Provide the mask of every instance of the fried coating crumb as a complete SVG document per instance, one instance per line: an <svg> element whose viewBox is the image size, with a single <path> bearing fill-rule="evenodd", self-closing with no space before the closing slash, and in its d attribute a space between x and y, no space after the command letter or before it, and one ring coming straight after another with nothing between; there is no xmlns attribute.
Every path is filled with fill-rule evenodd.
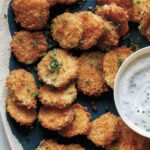
<svg viewBox="0 0 150 150"><path fill-rule="evenodd" d="M114 115L111 113L107 113L103 115L98 118L91 123L91 128L88 133L87 137L97 146L101 146L104 147L106 145L110 144L119 137L120 132L119 127L119 121L118 117Z"/></svg>
<svg viewBox="0 0 150 150"><path fill-rule="evenodd" d="M75 113L75 118L72 123L67 126L61 130L60 129L59 134L63 136L63 137L67 137L69 138L79 135L86 135L90 127L90 123L91 115L87 112L87 108L82 106L83 105L78 104L74 104L71 108L71 111L72 109Z"/></svg>
<svg viewBox="0 0 150 150"><path fill-rule="evenodd" d="M76 2L76 0L48 0L49 6L51 7L57 4L68 4L66 5L71 4L72 4Z"/></svg>
<svg viewBox="0 0 150 150"><path fill-rule="evenodd" d="M71 104L76 99L77 95L77 89L75 87L75 83L71 83L73 84L70 84L66 87L63 89L59 89L61 90L54 89L47 85L44 85L44 86L40 88L39 93L39 98L41 102L44 106L53 106L59 108L64 108Z"/></svg>
<svg viewBox="0 0 150 150"><path fill-rule="evenodd" d="M104 55L101 52L97 51L93 51L95 52L90 52L84 53L80 56L79 61L80 62L79 73L77 83L78 89L82 91L85 94L91 96L98 96L107 91L108 91L108 89L105 83L105 79L104 81L102 66L103 60Z"/></svg>
<svg viewBox="0 0 150 150"><path fill-rule="evenodd" d="M72 144L68 145L65 145L65 150L84 150L86 149L81 146L82 145L76 144Z"/></svg>
<svg viewBox="0 0 150 150"><path fill-rule="evenodd" d="M104 32L103 36L99 39L98 46L99 48L103 50L113 46L117 46L119 42L119 35L116 28L115 24L112 23L112 22L104 20L103 24L104 26Z"/></svg>
<svg viewBox="0 0 150 150"><path fill-rule="evenodd" d="M66 86L70 81L75 79L76 77L77 79L78 71L78 66L79 68L78 60L74 57L72 56L64 50L56 49L52 51L51 51L46 55L38 65L37 69L38 71L39 79L43 81L47 84L54 87L59 88Z"/></svg>
<svg viewBox="0 0 150 150"><path fill-rule="evenodd" d="M135 22L140 23L142 17L144 12L148 10L150 10L150 0L133 0L133 1L132 16L131 21Z"/></svg>
<svg viewBox="0 0 150 150"><path fill-rule="evenodd" d="M61 47L65 49L69 49L77 47L82 37L83 31L82 23L77 17L75 14L67 13L63 13L65 14L62 14L53 19L51 27L53 28L51 30L53 39L58 42Z"/></svg>
<svg viewBox="0 0 150 150"><path fill-rule="evenodd" d="M111 5L104 5L100 7L97 7L96 10L96 14L106 19L107 20L112 21L115 25L118 32L121 37L125 35L128 32L129 28L128 24L129 18L127 11L123 9L124 8L118 6L114 4L109 4Z"/></svg>
<svg viewBox="0 0 150 150"><path fill-rule="evenodd" d="M21 26L26 29L31 30L38 30L43 28L46 24L48 20L49 16L49 5L47 0L13 0L12 7L16 17L15 19L18 24L19 22Z"/></svg>
<svg viewBox="0 0 150 150"><path fill-rule="evenodd" d="M81 21L83 25L83 32L82 39L80 41L79 48L82 50L87 50L96 45L99 39L102 35L104 31L103 29L102 20L96 15L89 11L82 11L84 12L77 13L77 15Z"/></svg>
<svg viewBox="0 0 150 150"><path fill-rule="evenodd" d="M143 137L139 135L133 131L128 127L125 124L121 119L121 117L119 120L121 132L120 136L116 143L112 143L112 144L106 147L106 150L115 150L113 149L122 150L145 150L143 149L144 143L144 137Z"/></svg>
<svg viewBox="0 0 150 150"><path fill-rule="evenodd" d="M43 33L37 32L32 33L27 31L19 31L21 32L16 32L11 42L11 48L13 53L16 57L18 61L23 63L26 64L31 64L38 60L42 54L43 53L47 51L48 47L46 40Z"/></svg>
<svg viewBox="0 0 150 150"><path fill-rule="evenodd" d="M150 40L150 8L148 11L144 13L140 22L140 26L139 27L140 33L148 39L149 42Z"/></svg>
<svg viewBox="0 0 150 150"><path fill-rule="evenodd" d="M108 5L113 3L125 9L128 13L129 17L133 16L132 15L132 7L133 5L132 0L97 0L97 1L100 6L103 5L107 4Z"/></svg>
<svg viewBox="0 0 150 150"><path fill-rule="evenodd" d="M43 107L45 106L41 107L39 112L38 119L41 124L44 128L46 128L50 130L60 130L65 127L69 125L74 119L74 114L73 110L69 109L71 108L60 109L53 107Z"/></svg>
<svg viewBox="0 0 150 150"><path fill-rule="evenodd" d="M32 108L36 108L36 97L38 94L38 90L36 85L35 80L32 74L23 69L18 69L10 72L9 76L8 76L6 81L6 85L11 96L14 96L18 105L22 106L26 106L28 109Z"/></svg>
<svg viewBox="0 0 150 150"><path fill-rule="evenodd" d="M132 53L131 49L127 48L126 46L122 46L122 47L117 48L105 54L103 64L104 77L107 84L109 86L113 89L114 88L114 84L116 76L117 73L120 67L127 57L132 54Z"/></svg>
<svg viewBox="0 0 150 150"><path fill-rule="evenodd" d="M21 125L31 126L34 121L36 120L36 116L37 114L35 110L36 109L27 109L26 107L22 106L18 106L16 102L15 98L11 97L8 97L6 101L6 107L7 111L14 120Z"/></svg>

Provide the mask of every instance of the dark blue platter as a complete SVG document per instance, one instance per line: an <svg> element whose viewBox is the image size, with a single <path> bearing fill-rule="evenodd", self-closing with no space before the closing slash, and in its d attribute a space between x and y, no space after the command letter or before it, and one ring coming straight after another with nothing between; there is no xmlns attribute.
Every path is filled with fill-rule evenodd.
<svg viewBox="0 0 150 150"><path fill-rule="evenodd" d="M102 148L98 148L93 145L89 140L87 140L85 136L81 136L70 139L63 138L56 133L57 132L52 132L45 129L41 127L41 125L37 122L35 122L32 129L25 127L23 127L19 126L7 113L7 118L10 126L13 133L22 145L24 150L34 150L39 144L41 140L46 139L50 139L48 138L55 139L61 143L79 143L87 149L85 150L103 150ZM79 93L76 102L78 102L87 107L92 116L92 120L98 117L108 111L115 113L113 114L118 114L114 103L113 96L113 91L110 90L108 93L106 93L99 97L88 97ZM137 24L129 23L130 27L130 36L127 40L121 39L119 46L124 45L131 46L131 42L135 41L141 48L150 45L150 43L144 38L140 35L139 36L138 26ZM23 68L31 72L35 75L37 82L38 85L42 84L38 81L36 73L36 69L35 67L38 62L36 64L32 65L26 66L17 62L13 55L11 55L10 61L9 65L10 71L19 68ZM21 30L20 25L16 24L14 19L14 15L11 8L11 3L8 10L8 15L9 27L11 35L12 35L17 31ZM89 6L95 7L96 5L96 0L87 0L82 8L81 8L77 5L67 6L70 10L72 12L87 10ZM52 14L53 17L64 12L67 9L65 5L64 7L57 6L55 9L55 7L51 10L53 15ZM97 106L98 110L96 113L93 109L92 111L91 101L94 101ZM50 29L46 27L44 31L44 33L48 33ZM80 55L80 52L79 54L76 55ZM93 48L96 49L98 48Z"/></svg>

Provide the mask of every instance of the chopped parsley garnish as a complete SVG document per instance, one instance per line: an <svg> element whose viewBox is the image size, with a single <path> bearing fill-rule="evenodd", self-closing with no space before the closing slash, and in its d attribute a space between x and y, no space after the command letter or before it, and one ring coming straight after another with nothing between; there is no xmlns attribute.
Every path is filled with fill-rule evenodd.
<svg viewBox="0 0 150 150"><path fill-rule="evenodd" d="M72 91L67 94L70 95L74 93Z"/></svg>
<svg viewBox="0 0 150 150"><path fill-rule="evenodd" d="M36 92L32 93L32 95L33 97L37 97L39 95L37 94L39 93Z"/></svg>
<svg viewBox="0 0 150 150"><path fill-rule="evenodd" d="M121 28L121 24L120 23L116 23L116 25L115 23L116 29L120 29Z"/></svg>
<svg viewBox="0 0 150 150"><path fill-rule="evenodd" d="M52 81L56 81L57 80L56 76L55 78L52 78Z"/></svg>
<svg viewBox="0 0 150 150"><path fill-rule="evenodd" d="M91 80L85 80L86 85L87 84L90 84L91 82Z"/></svg>
<svg viewBox="0 0 150 150"><path fill-rule="evenodd" d="M27 91L30 92L31 90L31 88L29 87L27 87Z"/></svg>
<svg viewBox="0 0 150 150"><path fill-rule="evenodd" d="M33 41L33 45L36 47L38 44L38 40L36 39L34 40Z"/></svg>
<svg viewBox="0 0 150 150"><path fill-rule="evenodd" d="M93 67L95 67L98 71L100 68L100 64L98 62L92 61L91 63L90 61L90 66Z"/></svg>
<svg viewBox="0 0 150 150"><path fill-rule="evenodd" d="M123 61L120 54L117 54L118 64L119 67L122 65Z"/></svg>

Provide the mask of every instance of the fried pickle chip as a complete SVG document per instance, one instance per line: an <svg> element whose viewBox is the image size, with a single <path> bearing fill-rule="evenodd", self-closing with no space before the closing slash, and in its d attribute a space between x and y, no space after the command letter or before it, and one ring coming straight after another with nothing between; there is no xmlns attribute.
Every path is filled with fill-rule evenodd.
<svg viewBox="0 0 150 150"><path fill-rule="evenodd" d="M6 107L7 111L14 120L21 125L31 126L32 124L36 119L36 117L37 113L36 113L35 109L27 109L26 107L17 105L15 98L11 97L9 97L8 99L7 97L6 103Z"/></svg>
<svg viewBox="0 0 150 150"><path fill-rule="evenodd" d="M77 79L78 71L78 65L79 67L78 61L77 59L66 52L65 50L56 49L53 51L49 51L49 52L42 60L38 65L37 70L38 68L38 71L39 79L43 81L47 84L54 87L59 88L66 86L70 81L75 79L76 77Z"/></svg>
<svg viewBox="0 0 150 150"><path fill-rule="evenodd" d="M11 96L14 96L16 101L18 105L22 106L26 106L28 109L32 108L36 108L36 98L38 94L38 89L36 85L35 80L32 74L23 69L18 69L10 72L9 76L8 76L6 81L6 85Z"/></svg>
<svg viewBox="0 0 150 150"><path fill-rule="evenodd" d="M83 25L83 31L82 40L81 38L80 43L78 47L82 50L87 50L96 45L99 39L102 35L104 31L103 29L102 20L101 18L89 11L85 11L83 12L77 13L77 15L81 21Z"/></svg>
<svg viewBox="0 0 150 150"><path fill-rule="evenodd" d="M112 21L115 25L118 32L121 37L125 35L128 32L129 28L128 24L129 18L127 11L123 9L124 8L118 6L114 4L109 4L111 5L104 5L100 7L97 7L96 10L96 14L106 19L107 20Z"/></svg>
<svg viewBox="0 0 150 150"><path fill-rule="evenodd" d="M142 17L144 12L148 10L150 10L150 0L133 0L133 1L132 16L131 21L135 22L140 23Z"/></svg>
<svg viewBox="0 0 150 150"><path fill-rule="evenodd" d="M121 46L123 47L117 48L105 54L103 64L104 77L107 84L109 86L113 89L114 88L114 84L116 76L117 73L120 67L127 57L132 54L132 53L131 49L130 49L125 46Z"/></svg>
<svg viewBox="0 0 150 150"><path fill-rule="evenodd" d="M38 117L39 122L40 122L43 127L48 129L51 130L60 130L65 127L69 125L74 119L74 115L75 115L73 111L73 110L69 109L71 108L60 109L53 107L48 107L42 106L44 107L41 107Z"/></svg>
<svg viewBox="0 0 150 150"><path fill-rule="evenodd" d="M79 69L79 73L78 77L77 84L78 89L84 93L85 95L94 96L98 96L107 91L108 89L105 82L103 75L102 65L103 63L103 59L104 55L100 52L98 51L94 51L96 52L88 52L81 55L79 59L80 65Z"/></svg>
<svg viewBox="0 0 150 150"><path fill-rule="evenodd" d="M91 123L91 128L88 133L87 137L97 146L101 146L104 147L106 145L110 144L119 137L120 132L119 125L119 120L117 116L116 116L111 113L107 113L103 115L98 118Z"/></svg>
<svg viewBox="0 0 150 150"><path fill-rule="evenodd" d="M21 26L26 29L31 30L38 30L43 28L46 24L48 20L49 16L49 5L47 0L13 0L12 7L16 17L15 19L18 24L19 22Z"/></svg>
<svg viewBox="0 0 150 150"><path fill-rule="evenodd" d="M103 5L107 4L108 5L113 3L125 9L128 13L129 17L133 16L132 15L132 7L133 5L132 0L97 0L97 1L100 6Z"/></svg>
<svg viewBox="0 0 150 150"><path fill-rule="evenodd" d="M104 20L103 24L104 28L104 33L101 38L100 38L98 43L98 47L103 50L114 46L117 46L119 42L119 35L116 28L115 24L112 23L112 22Z"/></svg>
<svg viewBox="0 0 150 150"><path fill-rule="evenodd" d="M44 140L40 142L40 145L35 149L38 150L66 150L64 145L60 144L59 144L55 141L50 139L48 140Z"/></svg>
<svg viewBox="0 0 150 150"><path fill-rule="evenodd" d="M144 13L140 22L140 26L139 27L140 33L148 39L149 42L150 40L150 8L148 11Z"/></svg>
<svg viewBox="0 0 150 150"><path fill-rule="evenodd" d="M68 145L65 145L65 150L84 150L86 149L81 146L82 145L76 144L72 144Z"/></svg>
<svg viewBox="0 0 150 150"><path fill-rule="evenodd" d="M67 126L61 130L60 129L59 134L63 136L63 137L67 137L69 138L79 135L86 135L90 127L90 123L91 115L87 112L87 108L86 108L79 104L74 104L71 109L72 110L75 112L75 118L72 123Z"/></svg>
<svg viewBox="0 0 150 150"><path fill-rule="evenodd" d="M43 33L37 32L32 33L27 31L19 31L21 32L16 32L11 42L11 48L13 53L19 62L21 62L25 64L31 64L38 60L42 54L43 53L47 51L48 47L46 40Z"/></svg>
<svg viewBox="0 0 150 150"><path fill-rule="evenodd" d="M144 137L143 137L139 135L133 131L128 127L125 124L121 119L121 117L119 120L121 132L120 137L117 141L118 142L113 143L105 148L107 149L105 150L115 150L113 149L122 150L145 150L143 149L144 143Z"/></svg>
<svg viewBox="0 0 150 150"><path fill-rule="evenodd" d="M44 106L53 106L59 108L64 108L71 104L76 99L77 95L77 89L75 87L75 83L71 83L73 84L70 84L66 87L65 88L58 90L60 89L54 89L51 87L47 85L44 85L44 86L40 88L39 93L39 98L41 102Z"/></svg>
<svg viewBox="0 0 150 150"><path fill-rule="evenodd" d="M53 19L51 27L53 28L51 30L53 39L58 42L61 47L65 49L69 49L77 47L82 37L83 31L82 23L75 14L67 13L63 13L65 14L62 14Z"/></svg>

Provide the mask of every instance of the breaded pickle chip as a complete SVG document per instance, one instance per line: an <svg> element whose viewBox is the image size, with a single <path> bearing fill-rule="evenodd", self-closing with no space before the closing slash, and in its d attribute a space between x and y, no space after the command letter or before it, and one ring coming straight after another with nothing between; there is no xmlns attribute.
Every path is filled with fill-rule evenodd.
<svg viewBox="0 0 150 150"><path fill-rule="evenodd" d="M35 109L27 109L26 107L17 105L15 98L11 97L9 97L8 99L7 97L6 103L6 107L7 111L14 120L21 125L31 126L32 124L36 119L36 117L37 113L36 113Z"/></svg>
<svg viewBox="0 0 150 150"><path fill-rule="evenodd" d="M59 130L69 125L74 119L74 114L73 110L69 109L71 108L60 109L53 107L48 107L42 106L44 107L41 107L39 112L38 119L41 124L44 128L46 128L50 130Z"/></svg>
<svg viewBox="0 0 150 150"><path fill-rule="evenodd" d="M38 150L65 150L65 146L61 144L59 144L55 141L50 139L48 140L44 140L40 142L40 145L35 149Z"/></svg>
<svg viewBox="0 0 150 150"><path fill-rule="evenodd" d="M43 81L47 84L51 86L53 86L57 88L63 87L69 83L70 81L75 79L76 77L77 79L78 71L78 65L79 67L78 60L74 57L72 56L64 50L56 49L53 51L49 51L49 52L42 60L38 65L37 70L38 68L38 71L39 79Z"/></svg>
<svg viewBox="0 0 150 150"><path fill-rule="evenodd" d="M85 94L91 96L98 96L107 91L108 89L105 82L103 75L102 65L103 63L103 59L104 55L100 52L99 51L95 51L93 52L88 52L81 55L79 59L80 65L79 69L79 73L77 83L78 89L84 93Z"/></svg>
<svg viewBox="0 0 150 150"><path fill-rule="evenodd" d="M100 7L97 7L96 12L96 14L106 19L107 20L112 21L115 25L118 32L121 37L125 35L128 32L129 28L128 24L129 18L127 11L123 9L124 8L118 6L114 4L109 4L111 5L104 5Z"/></svg>
<svg viewBox="0 0 150 150"><path fill-rule="evenodd" d="M82 11L84 12L77 13L77 15L81 21L83 25L83 31L82 40L81 38L79 48L82 50L87 50L96 45L99 39L102 35L104 31L103 29L102 20L96 15L89 11Z"/></svg>
<svg viewBox="0 0 150 150"><path fill-rule="evenodd" d="M140 23L142 17L144 12L148 10L150 10L150 0L133 0L133 4L132 15L131 21L135 22Z"/></svg>
<svg viewBox="0 0 150 150"><path fill-rule="evenodd" d="M26 29L31 30L38 30L43 28L46 24L48 20L49 16L49 5L47 0L13 0L12 7L16 17L16 19L15 19L18 24L19 22L21 26Z"/></svg>
<svg viewBox="0 0 150 150"><path fill-rule="evenodd" d="M87 112L87 108L86 108L79 104L74 104L71 109L72 110L75 112L75 118L72 123L67 126L61 130L60 129L59 134L63 136L63 137L67 137L69 138L79 135L86 135L90 127L90 123L91 115Z"/></svg>
<svg viewBox="0 0 150 150"><path fill-rule="evenodd" d="M131 49L130 49L125 46L121 46L123 47L117 48L105 54L103 64L104 77L107 84L108 85L113 89L114 88L114 84L116 76L117 73L120 67L127 57L132 54L132 53Z"/></svg>
<svg viewBox="0 0 150 150"><path fill-rule="evenodd" d="M11 96L14 96L16 101L18 105L22 106L26 106L28 109L32 108L36 108L36 97L38 94L38 89L36 85L35 80L32 74L23 69L18 69L10 72L9 76L8 76L6 81L6 85Z"/></svg>
<svg viewBox="0 0 150 150"><path fill-rule="evenodd" d="M98 43L98 47L103 50L104 49L106 49L113 46L117 46L119 42L119 35L116 28L115 24L112 23L112 22L104 20L103 24L104 28L104 33L101 38L100 38Z"/></svg>
<svg viewBox="0 0 150 150"><path fill-rule="evenodd" d="M60 89L54 89L47 85L44 85L44 86L40 88L39 93L39 98L41 102L44 106L53 106L58 108L62 108L66 107L72 103L76 99L77 95L77 89L75 87L75 83L71 83L73 84L70 84L66 87L62 89L58 90Z"/></svg>
<svg viewBox="0 0 150 150"><path fill-rule="evenodd" d="M75 14L67 13L63 13L65 14L62 14L53 19L51 27L53 28L51 30L53 39L58 42L61 47L65 49L69 49L77 47L82 37L83 30L82 23Z"/></svg>
<svg viewBox="0 0 150 150"><path fill-rule="evenodd" d="M105 148L107 149L105 150L115 150L113 149L122 150L145 150L144 147L144 137L143 137L139 135L133 131L128 127L125 124L121 119L121 117L119 120L121 132L120 137L115 143L113 143Z"/></svg>
<svg viewBox="0 0 150 150"><path fill-rule="evenodd" d="M38 60L42 54L43 53L47 51L48 47L46 40L43 33L37 32L32 33L27 31L19 31L21 32L16 32L11 42L11 48L13 53L19 62L21 62L25 64L31 64Z"/></svg>
<svg viewBox="0 0 150 150"><path fill-rule="evenodd" d="M88 133L88 139L90 139L96 146L100 146L104 147L106 145L110 144L119 137L120 131L119 124L119 120L117 116L116 116L111 113L107 113L103 115L98 118L91 123L91 128Z"/></svg>
<svg viewBox="0 0 150 150"><path fill-rule="evenodd" d="M139 29L141 34L147 38L149 42L150 40L150 8L148 11L143 14L140 24Z"/></svg>
<svg viewBox="0 0 150 150"><path fill-rule="evenodd" d="M108 5L113 3L125 9L128 13L129 17L133 16L132 15L132 8L133 4L132 0L97 0L97 1L99 5L103 5L108 4Z"/></svg>
<svg viewBox="0 0 150 150"><path fill-rule="evenodd" d="M57 4L71 4L76 2L76 0L48 0L49 6L51 7Z"/></svg>

